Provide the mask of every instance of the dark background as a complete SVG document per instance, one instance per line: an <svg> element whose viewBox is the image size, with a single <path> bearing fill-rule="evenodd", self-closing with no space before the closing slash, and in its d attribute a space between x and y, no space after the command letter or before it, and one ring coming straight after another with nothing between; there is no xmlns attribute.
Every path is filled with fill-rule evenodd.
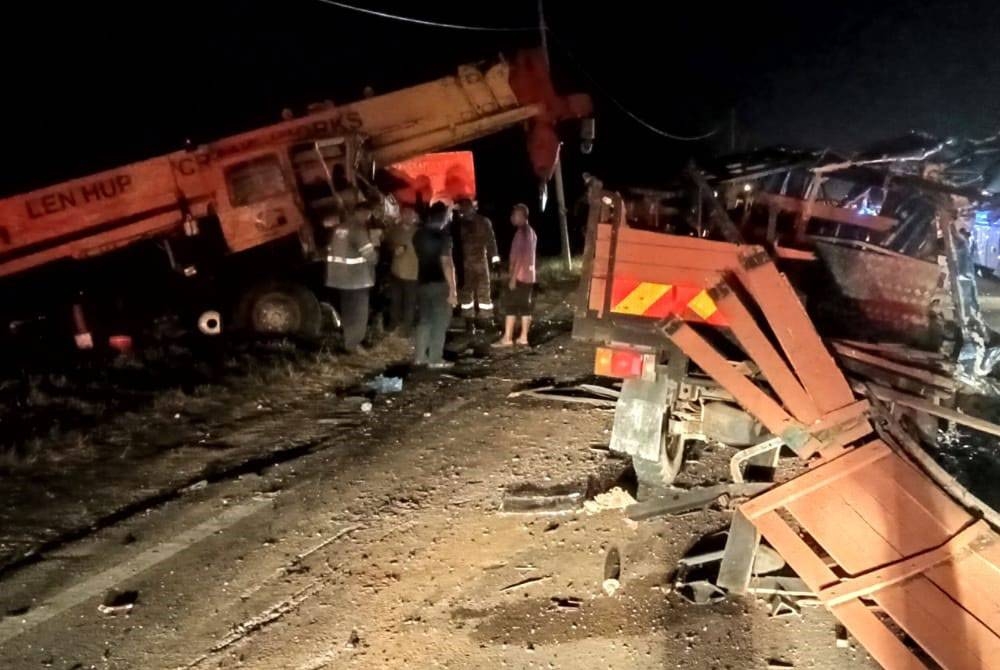
<svg viewBox="0 0 1000 670"><path fill-rule="evenodd" d="M612 183L654 184L686 159L729 150L731 118L735 118L737 148L783 143L852 149L874 140L917 129L939 134L983 136L1000 127L1000 4L994 1L793 3L782 1L737 3L652 3L630 0L589 4L549 1L546 6L555 76L566 90L591 92L598 106L598 143L592 156L579 157L574 140L567 143L566 166L571 198L579 192L579 172L585 168ZM0 61L3 69L5 135L0 190L4 195L182 147L184 140L205 141L277 120L280 108L328 98L344 103L357 98L366 83L382 92L452 73L458 64L537 44L538 33L480 33L423 27L366 16L310 0L177 0L169 2L5 3ZM481 199L487 212L499 216L517 199L535 203L533 183L517 130L476 145ZM367 7L447 22L496 26L529 26L538 22L535 0L488 3L356 1ZM675 134L696 135L718 128L720 132L705 142L680 142L660 137L626 116L612 99L655 126Z"/></svg>

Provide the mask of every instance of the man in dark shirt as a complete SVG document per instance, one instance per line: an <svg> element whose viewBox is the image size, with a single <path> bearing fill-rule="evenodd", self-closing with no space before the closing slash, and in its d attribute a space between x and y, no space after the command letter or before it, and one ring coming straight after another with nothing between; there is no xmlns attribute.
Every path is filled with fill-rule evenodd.
<svg viewBox="0 0 1000 670"><path fill-rule="evenodd" d="M418 302L419 318L416 330L415 345L415 363L433 368L444 368L452 365L442 360L445 339L453 308L457 305L455 270L452 254L452 241L447 229L451 216L450 207L440 202L432 206L422 228L414 234L413 246L418 258Z"/></svg>

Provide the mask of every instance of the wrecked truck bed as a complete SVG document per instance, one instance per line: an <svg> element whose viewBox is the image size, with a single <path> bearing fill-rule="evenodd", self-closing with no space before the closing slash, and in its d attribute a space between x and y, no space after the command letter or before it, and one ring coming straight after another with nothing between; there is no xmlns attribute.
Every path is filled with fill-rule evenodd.
<svg viewBox="0 0 1000 670"><path fill-rule="evenodd" d="M822 339L788 275L777 268L775 253L744 241L730 219L714 222L729 227L726 241L635 228L627 223L624 203L617 195L599 190L593 197L583 280L578 301L574 335L599 343L594 371L624 378L623 398L629 383L669 387L670 361L684 359L712 379L773 438L813 466L810 471L745 503L734 518L718 582L732 593L743 593L750 579L755 550L762 534L876 660L888 669L926 668L928 658L948 670L989 668L1000 649L1000 558L995 529L981 517L997 522L997 515L928 459L908 430L916 406L947 401L964 381L939 352L888 348L888 354L866 344L829 344ZM634 439L625 446L636 463L663 457ZM653 406L660 397L676 400L669 392L646 395L646 405ZM917 315L932 305L918 296L924 302L908 307ZM666 425L654 437L673 432L668 405ZM848 380L841 361L847 361L852 375Z"/></svg>

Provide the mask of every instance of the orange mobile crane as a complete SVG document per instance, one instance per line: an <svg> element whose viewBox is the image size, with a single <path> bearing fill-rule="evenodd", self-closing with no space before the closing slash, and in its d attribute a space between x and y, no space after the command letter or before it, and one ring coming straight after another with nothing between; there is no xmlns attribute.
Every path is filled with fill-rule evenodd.
<svg viewBox="0 0 1000 670"><path fill-rule="evenodd" d="M376 171L403 160L452 147L521 124L526 125L529 156L540 179L549 177L560 148L554 127L561 120L590 114L590 100L584 95L557 96L540 53L527 51L487 68L463 64L455 75L340 106L330 103L306 115L202 145L0 200L0 317L9 325L54 304L65 306L66 323L72 311L78 335L88 332L78 295L84 290L96 295L91 280L100 276L103 288L135 288L137 284L158 285L159 279L135 274L135 264L123 266L113 260L119 250L156 249L149 261L177 271L160 274L196 278L197 290L180 292L196 295L200 310L241 315L246 325L257 331L309 335L319 330L321 307L307 280L309 261L318 259L316 228L324 217L345 207L337 188L362 187L370 199L384 200L374 186ZM218 330L218 321L202 325L207 330ZM176 296L179 292L172 286L165 293Z"/></svg>

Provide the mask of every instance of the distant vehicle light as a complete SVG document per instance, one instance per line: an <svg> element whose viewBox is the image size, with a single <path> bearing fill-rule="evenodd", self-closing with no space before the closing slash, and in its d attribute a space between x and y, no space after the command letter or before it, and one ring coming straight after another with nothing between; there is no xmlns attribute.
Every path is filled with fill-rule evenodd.
<svg viewBox="0 0 1000 670"><path fill-rule="evenodd" d="M750 183L746 183L743 188L744 192L749 192L752 190L752 186Z"/></svg>

